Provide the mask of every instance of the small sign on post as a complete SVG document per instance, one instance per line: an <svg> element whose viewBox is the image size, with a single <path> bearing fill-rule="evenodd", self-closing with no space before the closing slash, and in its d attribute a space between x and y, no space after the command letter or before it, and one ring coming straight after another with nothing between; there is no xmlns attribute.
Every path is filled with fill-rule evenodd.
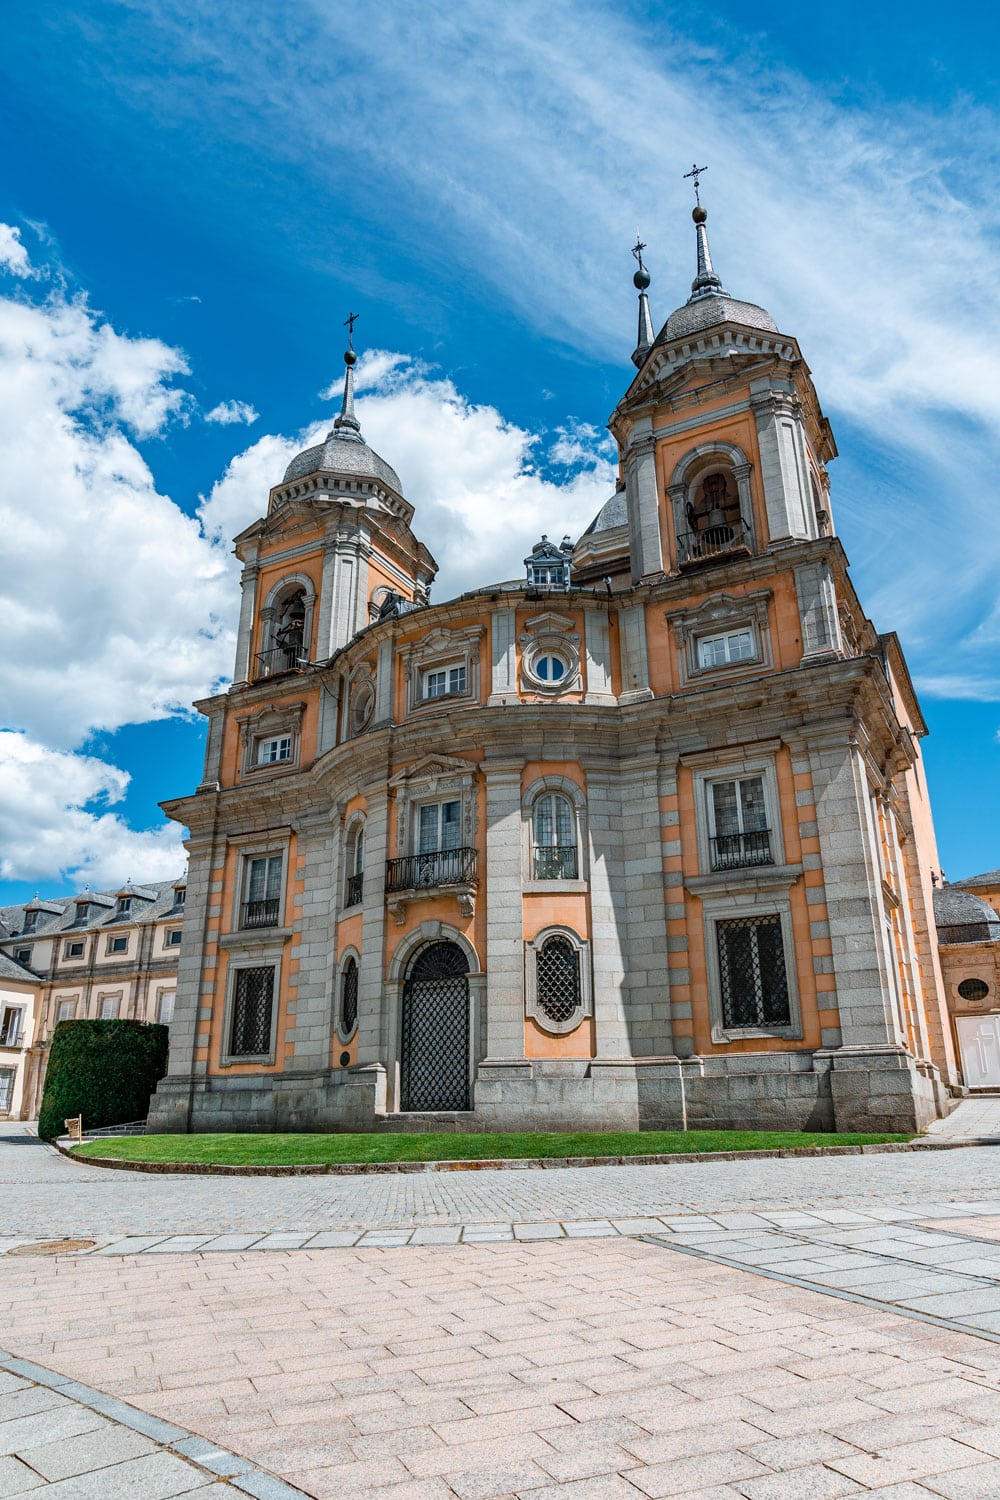
<svg viewBox="0 0 1000 1500"><path fill-rule="evenodd" d="M70 1140L77 1141L82 1141L83 1137L82 1122L82 1115L65 1120L64 1125Z"/></svg>

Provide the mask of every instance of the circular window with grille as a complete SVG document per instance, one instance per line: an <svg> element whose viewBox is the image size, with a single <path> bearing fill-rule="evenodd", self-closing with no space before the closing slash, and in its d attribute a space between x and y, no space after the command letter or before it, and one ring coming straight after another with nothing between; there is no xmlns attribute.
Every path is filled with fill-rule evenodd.
<svg viewBox="0 0 1000 1500"><path fill-rule="evenodd" d="M967 1002L977 1003L986 999L989 993L989 985L980 979L970 978L959 983L957 990L960 997Z"/></svg>

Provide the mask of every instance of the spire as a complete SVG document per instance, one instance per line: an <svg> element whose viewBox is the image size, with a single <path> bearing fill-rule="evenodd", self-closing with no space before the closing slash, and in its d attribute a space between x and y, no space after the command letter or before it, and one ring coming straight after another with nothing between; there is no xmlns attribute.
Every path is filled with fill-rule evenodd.
<svg viewBox="0 0 1000 1500"><path fill-rule="evenodd" d="M655 337L650 314L647 292L651 279L642 259L642 252L646 247L637 234L637 242L631 251L639 266L633 277L633 283L639 295L637 343L631 357L634 364L641 368Z"/></svg>
<svg viewBox="0 0 1000 1500"><path fill-rule="evenodd" d="M697 273L691 287L691 300L712 295L729 296L713 266L706 228L707 212L700 202L700 175L708 170L708 166L700 167L694 164L690 173L683 174L685 178L692 178L697 203L691 214L696 227L697 251Z"/></svg>
<svg viewBox="0 0 1000 1500"><path fill-rule="evenodd" d="M344 352L345 370L344 389L341 412L334 422L334 430L347 436L352 433L360 436L360 425L355 415L354 400L354 385L353 368L357 360L357 356L353 348L353 326L359 315L352 312L344 323L349 329L349 348Z"/></svg>

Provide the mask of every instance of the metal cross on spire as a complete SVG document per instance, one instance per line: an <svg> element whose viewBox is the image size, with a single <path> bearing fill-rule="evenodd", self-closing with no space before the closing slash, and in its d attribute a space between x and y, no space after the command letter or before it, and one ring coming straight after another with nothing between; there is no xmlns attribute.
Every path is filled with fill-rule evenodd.
<svg viewBox="0 0 1000 1500"><path fill-rule="evenodd" d="M353 328L360 315L352 312L344 322L343 326L347 326L349 330L349 347L353 350Z"/></svg>
<svg viewBox="0 0 1000 1500"><path fill-rule="evenodd" d="M631 252L638 263L640 271L646 271L642 257L642 252L647 246L646 242L642 242L637 229L637 240L635 246L633 246Z"/></svg>
<svg viewBox="0 0 1000 1500"><path fill-rule="evenodd" d="M699 167L695 162L690 172L683 174L685 180L689 178L693 178L693 184L696 197L696 205L700 206L700 200L699 179L701 174L708 170L707 166Z"/></svg>

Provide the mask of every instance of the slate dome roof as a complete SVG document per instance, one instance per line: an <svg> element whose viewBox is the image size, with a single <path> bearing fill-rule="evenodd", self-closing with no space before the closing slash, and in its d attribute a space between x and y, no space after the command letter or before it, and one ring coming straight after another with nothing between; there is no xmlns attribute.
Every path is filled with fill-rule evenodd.
<svg viewBox="0 0 1000 1500"><path fill-rule="evenodd" d="M331 429L322 443L307 449L292 459L285 472L283 484L319 472L328 472L355 477L374 478L398 493L402 493L399 477L391 466L368 446L362 437L348 428Z"/></svg>
<svg viewBox="0 0 1000 1500"><path fill-rule="evenodd" d="M625 489L623 488L616 491L604 504L583 534L585 536L613 529L627 524L628 518Z"/></svg>
<svg viewBox="0 0 1000 1500"><path fill-rule="evenodd" d="M680 337L689 335L723 322L732 322L771 332L778 332L777 326L770 314L760 306L719 293L692 299L672 312L654 342L657 347Z"/></svg>
<svg viewBox="0 0 1000 1500"><path fill-rule="evenodd" d="M986 902L970 892L947 886L934 890L933 901L939 940L943 943L993 941L1000 940L1000 915Z"/></svg>

